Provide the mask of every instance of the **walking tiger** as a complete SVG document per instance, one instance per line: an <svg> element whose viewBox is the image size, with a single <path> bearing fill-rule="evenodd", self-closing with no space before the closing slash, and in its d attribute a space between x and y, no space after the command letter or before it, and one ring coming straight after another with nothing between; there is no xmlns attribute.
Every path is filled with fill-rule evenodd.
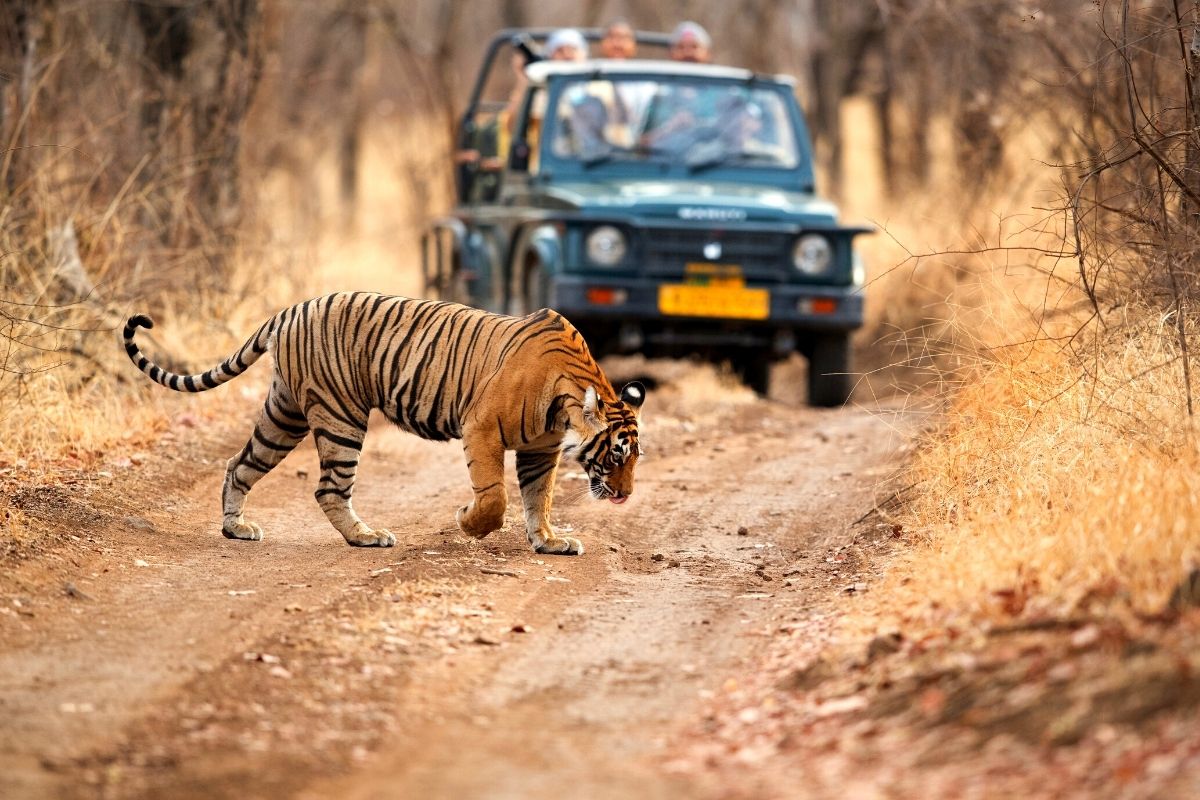
<svg viewBox="0 0 1200 800"><path fill-rule="evenodd" d="M507 501L504 479L504 452L514 450L529 543L538 554L583 554L580 540L555 533L549 519L557 469L562 455L576 459L587 473L592 496L622 504L633 490L634 469L639 457L638 420L646 389L638 382L627 383L618 395L592 357L580 333L561 315L546 308L524 317L504 316L452 303L357 292L333 294L303 302L272 315L232 356L206 372L187 376L168 372L145 357L135 341L136 328L154 326L146 315L131 316L123 330L124 347L131 361L154 382L180 392L204 392L239 376L270 348L276 362L268 397L249 442L228 463L222 493L224 537L259 541L263 529L243 516L245 500L252 487L311 432L321 463L316 499L332 524L352 546L394 546L394 534L367 526L356 514L350 501L370 410L376 409L400 428L430 440L462 439L474 497L456 513L457 524L467 534L480 539L503 525Z"/></svg>

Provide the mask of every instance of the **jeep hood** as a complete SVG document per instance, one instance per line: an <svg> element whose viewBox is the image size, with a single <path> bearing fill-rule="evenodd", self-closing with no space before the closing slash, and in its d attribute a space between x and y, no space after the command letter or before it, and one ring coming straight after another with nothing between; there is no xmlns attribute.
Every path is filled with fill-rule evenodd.
<svg viewBox="0 0 1200 800"><path fill-rule="evenodd" d="M695 181L625 180L559 183L542 188L544 204L554 208L626 215L643 218L674 219L697 222L724 223L751 221L783 221L813 224L837 224L837 209L833 204L808 193L786 191L772 187L732 183Z"/></svg>

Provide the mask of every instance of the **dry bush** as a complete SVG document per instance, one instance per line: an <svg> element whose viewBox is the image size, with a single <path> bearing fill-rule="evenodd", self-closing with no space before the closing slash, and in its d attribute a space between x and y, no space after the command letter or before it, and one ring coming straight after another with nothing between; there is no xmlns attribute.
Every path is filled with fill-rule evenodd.
<svg viewBox="0 0 1200 800"><path fill-rule="evenodd" d="M1086 301L1072 285L1072 264L1062 259L1061 222L1034 208L1041 195L1029 186L1021 195L986 195L998 208L1026 208L1022 213L999 215L984 206L971 207L977 197L952 186L942 193L914 198L902 216L873 218L881 230L858 243L867 263L866 324L858 336L861 353L859 367L874 396L911 396L915 402L950 401L953 389L969 378L975 365L993 346L1012 342L1015 330L1030 338Z"/></svg>
<svg viewBox="0 0 1200 800"><path fill-rule="evenodd" d="M894 520L910 541L884 586L890 614L913 620L1076 614L1082 610L1149 613L1162 612L1173 589L1200 563L1198 462L1191 360L1197 345L1193 305L1200 283L1200 250L1196 246L1200 143L1192 77L1198 56L1182 46L1200 21L1180 16L1173 6L1113 4L1077 14L1092 25L1087 69L1062 64L1070 83L1044 83L1052 113L1028 116L1028 131L1069 123L1078 139L1075 162L1062 167L1062 188L1053 201L1036 203L1008 229L970 245L933 248L929 259L906 259L880 282L901 294L907 284L914 302L899 303L898 337L941 378L942 423L926 440L901 493L908 501ZM928 260L942 265L921 278Z"/></svg>
<svg viewBox="0 0 1200 800"><path fill-rule="evenodd" d="M117 452L139 448L179 414L207 416L225 404L229 390L200 399L166 393L136 373L119 347L118 332L130 312L150 312L159 325L139 335L147 352L170 369L205 369L227 354L271 312L314 294L344 289L418 292L418 226L433 209L444 207L446 194L437 182L450 141L431 111L404 106L378 48L350 47L342 36L357 13L354 5L298 9L270 4L265 17L222 17L243 7L222 2L193 8L21 2L0 12L0 104L0 470L56 462L93 466ZM353 120L356 204L347 226L346 120ZM281 51L290 56L260 77L262 49ZM172 14L191 25L189 36L167 35ZM361 61L335 56L353 50Z"/></svg>
<svg viewBox="0 0 1200 800"><path fill-rule="evenodd" d="M73 190L61 178L62 163L53 158L29 164L27 183L0 205L5 224L0 226L0 362L0 467L34 471L47 464L95 467L117 451L141 447L163 429L180 406L156 392L131 368L119 343L118 332L130 310L148 310L170 323L146 338L164 364L180 369L228 350L247 325L237 317L259 316L260 295L252 289L274 271L233 269L220 290L207 289L171 271L137 260L129 270L123 257L109 258L106 251L126 241L125 232L145 236L134 221L141 196L129 193L103 201Z"/></svg>
<svg viewBox="0 0 1200 800"><path fill-rule="evenodd" d="M1018 613L1070 614L1086 596L1101 590L1139 612L1159 611L1184 570L1197 562L1200 544L1193 531L1200 522L1200 457L1189 420L1178 413L1182 389L1177 371L1146 369L1174 359L1170 338L1151 328L1109 343L1096 353L1099 376L1089 377L1058 347L1044 340L1002 352L958 390L944 425L912 466L913 498L897 521L919 535L890 578L890 590L922 610L932 605L991 616Z"/></svg>

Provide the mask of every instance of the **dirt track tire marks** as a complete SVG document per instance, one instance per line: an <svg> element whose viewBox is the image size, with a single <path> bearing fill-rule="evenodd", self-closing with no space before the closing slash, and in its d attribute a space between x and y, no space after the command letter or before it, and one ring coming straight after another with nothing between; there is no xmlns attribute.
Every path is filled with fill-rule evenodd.
<svg viewBox="0 0 1200 800"><path fill-rule="evenodd" d="M273 535L263 542L230 542L219 536L220 448L215 445L194 481L129 483L127 493L152 498L154 535L117 530L122 508L101 528L102 552L75 554L78 568L50 553L12 575L36 593L71 575L92 601L46 600L32 617L0 617L0 634L13 645L0 652L0 699L11 721L0 731L0 794L127 797L302 796L534 796L571 790L573 796L696 797L717 790L659 770L654 757L675 729L693 720L703 697L750 663L772 629L802 617L832 587L816 572L783 578L805 555L848 539L849 524L871 505L913 426L861 410L811 411L757 399L742 390L666 389L649 399L647 449L634 497L620 509L578 498L581 482L562 471L554 521L587 543L589 555L577 560L531 555L516 510L505 527L478 543L456 532L452 513L469 491L460 449L378 429L368 437L354 501L364 515L397 533L396 548L374 552L346 547L310 499L316 456L306 443L260 485L249 509ZM518 496L509 460L510 497Z"/></svg>

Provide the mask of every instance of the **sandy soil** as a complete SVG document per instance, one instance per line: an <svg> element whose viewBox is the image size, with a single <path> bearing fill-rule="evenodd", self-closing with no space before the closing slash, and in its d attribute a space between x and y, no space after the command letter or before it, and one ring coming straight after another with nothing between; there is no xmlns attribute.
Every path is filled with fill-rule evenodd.
<svg viewBox="0 0 1200 800"><path fill-rule="evenodd" d="M231 542L219 536L219 491L224 458L237 450L252 420L252 406L230 427L177 427L172 439L125 469L71 483L19 490L11 503L46 529L44 536L7 554L0 584L0 797L701 797L726 795L740 775L672 768L681 741L702 729L711 698L754 668L777 632L818 625L860 577L833 558L854 540L854 522L886 494L886 481L903 458L920 418L893 410L809 411L794 396L762 401L706 369L675 365L649 369L659 384L646 408L645 457L632 501L619 508L581 497L585 484L576 468L561 473L555 517L589 548L582 558L538 556L528 551L515 507L505 528L479 543L457 533L452 512L470 495L460 446L425 442L380 425L369 436L354 502L366 521L397 533L395 549L351 549L327 523L313 500L317 461L310 444L296 451L252 493L248 514L268 532L263 543ZM510 464L510 498L518 498Z"/></svg>

